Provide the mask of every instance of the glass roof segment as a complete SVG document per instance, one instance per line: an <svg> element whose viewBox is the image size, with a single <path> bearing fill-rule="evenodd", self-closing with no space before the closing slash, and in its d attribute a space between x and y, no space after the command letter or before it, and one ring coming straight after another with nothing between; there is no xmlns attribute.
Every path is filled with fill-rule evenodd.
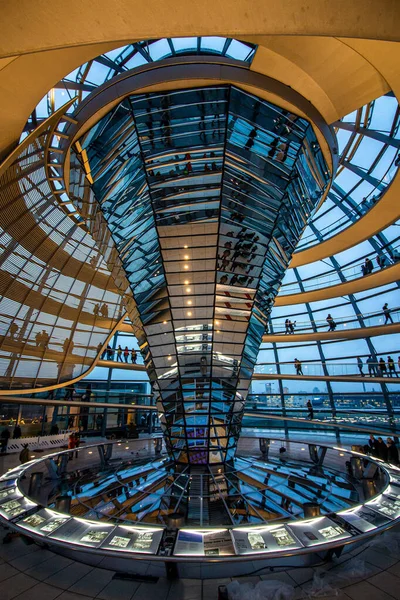
<svg viewBox="0 0 400 600"><path fill-rule="evenodd" d="M146 338L139 342L149 374L159 398L159 408L169 449L177 461L200 464L224 462L234 456L245 399L270 308L298 239L328 182L328 171L312 129L307 121L231 86L215 86L167 93L131 96L98 123L80 142L81 150L87 156L94 193L111 230L137 303Z"/></svg>
<svg viewBox="0 0 400 600"><path fill-rule="evenodd" d="M392 181L398 169L398 160L400 144L399 134L400 110L396 99L392 96L387 95L379 98L355 111L334 124L339 145L340 165L331 189L326 200L310 222L299 243L297 250L303 250L338 233L365 214L378 200L382 193Z"/></svg>
<svg viewBox="0 0 400 600"><path fill-rule="evenodd" d="M167 58L182 55L217 55L230 58L247 63L251 63L256 51L256 45L230 38L211 36L201 36L203 37L169 38L141 41L118 48L99 56L75 69L56 84L39 103L28 120L21 138L22 139L42 120L46 118L65 103L70 98L77 98L68 112L72 113L78 104L92 91L105 82L120 74L136 67Z"/></svg>
<svg viewBox="0 0 400 600"><path fill-rule="evenodd" d="M46 167L51 167L48 149L52 139L56 115L15 150L8 168L3 169L0 182L2 223L1 236L1 278L2 282L0 308L2 326L0 354L1 362L1 387L5 389L27 389L66 382L86 372L121 317L121 297L94 239L81 227L82 219L63 206L63 194L53 194ZM104 306L102 315L95 315L95 308Z"/></svg>

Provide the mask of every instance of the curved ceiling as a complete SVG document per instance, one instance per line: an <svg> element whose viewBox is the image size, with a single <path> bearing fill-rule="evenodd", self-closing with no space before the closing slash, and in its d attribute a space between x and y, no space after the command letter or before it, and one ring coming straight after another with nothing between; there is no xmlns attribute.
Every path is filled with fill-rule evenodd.
<svg viewBox="0 0 400 600"><path fill-rule="evenodd" d="M330 123L366 102L398 87L400 76L396 67L399 63L398 30L400 6L396 0L339 2L332 3L328 0L289 0L280 4L268 0L242 1L228 0L221 6L207 0L187 11L187 4L180 0L170 3L157 0L150 2L136 1L134 11L129 0L121 0L118 4L101 1L68 2L68 11L49 10L49 5L42 0L32 3L25 0L18 3L7 2L2 8L2 38L0 42L0 156L16 144L23 127L33 108L52 86L79 65L126 42L166 36L225 35L256 42L259 46L252 69L275 78L278 71L281 80L306 96Z"/></svg>
<svg viewBox="0 0 400 600"><path fill-rule="evenodd" d="M44 0L37 0L33 3L27 0L16 3L8 1L2 7L3 30L0 45L0 57L45 50L111 41L124 42L129 39L207 35L225 35L228 31L235 36L254 35L318 35L390 40L395 41L400 38L396 18L400 12L397 0L382 0L378 3L373 0L354 0L350 3L345 0L338 0L334 3L329 0L287 0L283 3L260 0L227 0L222 4L217 4L211 0L192 5L189 12L187 2L180 0L172 2L161 0L137 0L133 10L131 0L120 0L117 4L102 0L69 1L66 11L49 10L49 4ZM29 23L28 30L20 25L22 15L25 23Z"/></svg>

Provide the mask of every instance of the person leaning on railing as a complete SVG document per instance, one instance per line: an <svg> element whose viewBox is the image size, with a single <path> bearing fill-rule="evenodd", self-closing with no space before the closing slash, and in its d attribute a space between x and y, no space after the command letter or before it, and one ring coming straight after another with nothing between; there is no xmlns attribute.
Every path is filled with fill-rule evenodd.
<svg viewBox="0 0 400 600"><path fill-rule="evenodd" d="M392 257L393 262L397 262L400 261L400 254L398 250L396 249L395 249L390 252L391 259Z"/></svg>
<svg viewBox="0 0 400 600"><path fill-rule="evenodd" d="M377 258L377 263L380 268L381 269L385 268L386 264L386 257L383 255L378 255Z"/></svg>
<svg viewBox="0 0 400 600"><path fill-rule="evenodd" d="M336 323L332 317L329 313L326 319L327 323L328 323L329 327L328 331L334 331L336 328Z"/></svg>
<svg viewBox="0 0 400 600"><path fill-rule="evenodd" d="M393 323L393 319L391 315L391 311L389 307L388 308L388 303L385 303L383 307L382 308L383 314L385 318L385 326L389 321L392 323Z"/></svg>
<svg viewBox="0 0 400 600"><path fill-rule="evenodd" d="M364 264L361 267L363 276L367 275L371 273L372 273L374 266L373 267L373 262L367 257L365 260Z"/></svg>

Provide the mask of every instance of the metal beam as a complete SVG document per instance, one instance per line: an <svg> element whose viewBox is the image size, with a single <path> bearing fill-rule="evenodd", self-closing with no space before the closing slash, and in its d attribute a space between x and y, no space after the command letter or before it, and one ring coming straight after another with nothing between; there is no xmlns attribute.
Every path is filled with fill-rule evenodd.
<svg viewBox="0 0 400 600"><path fill-rule="evenodd" d="M361 134L372 139L379 141L387 145L392 146L396 148L400 148L400 139L394 138L389 135L373 130L362 127L357 127L354 123L350 123L341 121L337 121L332 124L332 126L344 130L352 132Z"/></svg>
<svg viewBox="0 0 400 600"><path fill-rule="evenodd" d="M82 91L86 91L90 92L94 90L97 86L91 84L75 82L64 80L62 80L55 85L54 88L64 90Z"/></svg>
<svg viewBox="0 0 400 600"><path fill-rule="evenodd" d="M387 186L383 184L380 180L372 176L367 172L363 169L357 166L346 160L343 160L341 164L354 173L369 183L374 187L379 189L379 190L383 191Z"/></svg>

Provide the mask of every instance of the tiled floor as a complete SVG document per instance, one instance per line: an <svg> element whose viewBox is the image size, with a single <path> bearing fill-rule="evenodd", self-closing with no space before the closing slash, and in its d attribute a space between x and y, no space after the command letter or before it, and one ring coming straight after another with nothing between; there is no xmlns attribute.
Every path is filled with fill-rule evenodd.
<svg viewBox="0 0 400 600"><path fill-rule="evenodd" d="M217 600L219 586L229 584L233 579L180 579L172 582L161 576L156 583L145 583L138 581L114 579L114 572L102 568L103 557L97 557L92 566L56 554L49 550L33 544L26 544L22 538L15 538L8 544L1 543L7 531L0 527L0 600L88 600L92 599L109 600ZM291 568L259 571L251 577L238 577L239 568L235 579L242 584L256 584L261 581L279 581L293 589L293 600L313 598L347 600L400 600L400 528L390 532L366 545L327 564L314 568ZM0 473L15 465L17 457L8 456L0 459ZM197 565L193 566L193 576L198 573ZM255 561L254 572L261 567ZM144 571L145 563L140 563L140 570Z"/></svg>
<svg viewBox="0 0 400 600"><path fill-rule="evenodd" d="M114 572L101 568L101 562L96 566L89 566L57 555L34 544L27 545L20 537L7 544L0 544L0 600L87 600L95 598L101 600L217 600L219 586L229 584L232 579L182 579L171 582L161 576L156 583L145 583L113 579ZM293 588L294 600L317 598L347 600L400 600L400 562L399 550L400 532L393 531L366 547L354 551L352 555L345 555L335 561L319 567L278 570L272 573L267 570L251 577L236 578L242 584L256 584L260 581L279 581ZM4 537L6 530L0 529L0 539Z"/></svg>

